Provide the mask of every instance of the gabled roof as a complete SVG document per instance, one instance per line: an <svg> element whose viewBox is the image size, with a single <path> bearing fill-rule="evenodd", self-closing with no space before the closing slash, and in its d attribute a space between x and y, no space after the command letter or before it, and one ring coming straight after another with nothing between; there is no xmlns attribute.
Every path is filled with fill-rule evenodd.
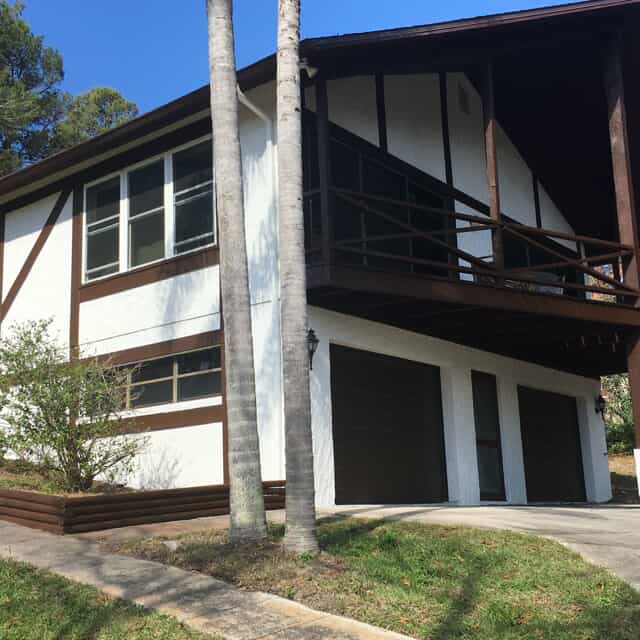
<svg viewBox="0 0 640 640"><path fill-rule="evenodd" d="M307 39L301 43L301 55L313 58L325 56L330 57L355 49L394 44L404 44L419 41L452 39L457 35L472 34L508 28L515 25L531 24L574 16L584 16L597 12L618 12L634 5L640 5L640 0L588 0L588 1L536 9L505 13L419 26ZM0 202L9 200L17 190L24 193L42 186L50 179L55 179L68 172L69 168L80 163L86 163L121 146L208 108L209 104L209 85L205 86L118 127L49 157L39 162L19 170L0 179ZM255 87L275 77L276 60L273 54L239 71L239 84L245 90Z"/></svg>

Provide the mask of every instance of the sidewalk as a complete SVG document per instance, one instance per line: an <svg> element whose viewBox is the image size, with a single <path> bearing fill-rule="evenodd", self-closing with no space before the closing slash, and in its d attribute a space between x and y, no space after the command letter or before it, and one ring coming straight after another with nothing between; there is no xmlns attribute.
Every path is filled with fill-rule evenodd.
<svg viewBox="0 0 640 640"><path fill-rule="evenodd" d="M0 521L0 557L26 562L76 581L92 585L112 596L126 599L176 617L185 624L204 632L221 635L227 640L324 640L400 640L408 637L348 619L316 611L282 598L264 593L244 592L213 578L152 562L105 553L92 540L57 536Z"/></svg>

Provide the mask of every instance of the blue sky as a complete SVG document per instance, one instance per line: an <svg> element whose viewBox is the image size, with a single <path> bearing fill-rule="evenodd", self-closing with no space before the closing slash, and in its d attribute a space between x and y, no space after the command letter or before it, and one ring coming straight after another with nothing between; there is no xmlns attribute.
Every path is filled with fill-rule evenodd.
<svg viewBox="0 0 640 640"><path fill-rule="evenodd" d="M95 0L26 0L25 16L35 33L44 35L46 43L58 49L63 55L66 70L65 89L76 94L95 86L112 86L137 103L143 112L163 104L205 84L208 79L205 0L110 0L106 3ZM512 0L302 0L302 36L310 37L405 26L564 3L560 1ZM239 66L247 65L272 52L276 42L277 0L234 0Z"/></svg>

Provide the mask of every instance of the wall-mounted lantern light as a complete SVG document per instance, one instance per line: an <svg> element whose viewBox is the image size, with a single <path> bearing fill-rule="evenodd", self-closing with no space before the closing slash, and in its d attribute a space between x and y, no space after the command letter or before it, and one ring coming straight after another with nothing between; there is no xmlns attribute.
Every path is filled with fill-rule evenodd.
<svg viewBox="0 0 640 640"><path fill-rule="evenodd" d="M316 335L314 329L309 329L307 333L307 339L309 358L309 365L311 370L313 370L313 360L314 356L319 344L319 340Z"/></svg>
<svg viewBox="0 0 640 640"><path fill-rule="evenodd" d="M605 398L601 395L600 395L595 398L595 410L596 414L600 414L604 415L604 413L606 406L606 402Z"/></svg>

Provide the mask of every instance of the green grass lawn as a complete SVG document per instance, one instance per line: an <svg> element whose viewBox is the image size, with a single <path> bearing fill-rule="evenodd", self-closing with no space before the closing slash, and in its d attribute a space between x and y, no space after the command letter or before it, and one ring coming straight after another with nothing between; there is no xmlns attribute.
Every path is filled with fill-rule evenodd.
<svg viewBox="0 0 640 640"><path fill-rule="evenodd" d="M268 543L243 547L229 545L226 531L209 531L183 536L174 552L156 538L115 547L116 551L207 573L247 589L273 592L321 610L340 614L419 638L434 640L472 639L477 640L519 639L547 640L637 640L640 636L640 594L606 571L589 564L560 544L537 537L509 532L351 519L322 521L319 530L322 553L317 557L292 558L284 555L281 548L282 526L271 527Z"/></svg>
<svg viewBox="0 0 640 640"><path fill-rule="evenodd" d="M0 560L0 639L7 640L212 640L212 636L207 636L185 628L174 618L150 612L141 607L105 596L92 587L84 586L33 568L26 564Z"/></svg>

